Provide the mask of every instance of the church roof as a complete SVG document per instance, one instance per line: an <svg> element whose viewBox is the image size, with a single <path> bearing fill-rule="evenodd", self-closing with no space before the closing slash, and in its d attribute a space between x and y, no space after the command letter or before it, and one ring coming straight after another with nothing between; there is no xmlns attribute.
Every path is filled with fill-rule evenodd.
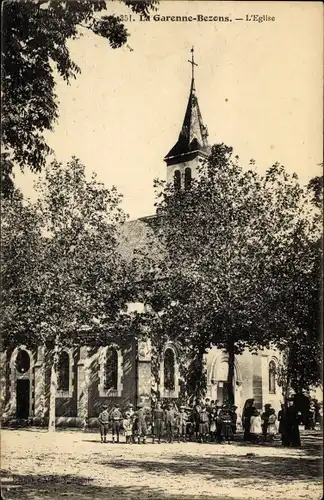
<svg viewBox="0 0 324 500"><path fill-rule="evenodd" d="M165 160L174 157L186 154L195 151L200 151L207 154L210 154L210 148L208 144L208 133L207 128L203 123L202 117L197 99L194 77L192 74L192 77L190 91L188 102L182 126L178 140L176 143L166 156ZM190 61L194 65L194 60Z"/></svg>

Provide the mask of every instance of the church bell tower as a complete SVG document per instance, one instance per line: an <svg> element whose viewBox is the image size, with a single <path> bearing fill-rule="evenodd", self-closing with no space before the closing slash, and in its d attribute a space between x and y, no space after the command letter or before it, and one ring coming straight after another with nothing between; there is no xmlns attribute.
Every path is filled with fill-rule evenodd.
<svg viewBox="0 0 324 500"><path fill-rule="evenodd" d="M198 165L210 155L210 148L208 144L208 133L207 128L203 123L196 93L194 74L194 70L197 65L194 60L194 47L191 50L191 60L189 60L192 67L192 74L189 98L182 126L178 140L163 160L167 163L167 182L171 183L173 182L176 189L185 189L190 187L191 180L197 172Z"/></svg>

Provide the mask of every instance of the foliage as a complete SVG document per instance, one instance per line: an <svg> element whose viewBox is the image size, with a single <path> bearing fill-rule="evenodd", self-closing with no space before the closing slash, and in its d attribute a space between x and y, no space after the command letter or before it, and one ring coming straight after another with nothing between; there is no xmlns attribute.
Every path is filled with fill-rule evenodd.
<svg viewBox="0 0 324 500"><path fill-rule="evenodd" d="M279 164L273 165L262 177L252 168L246 171L239 165L238 157L232 159L232 149L224 145L213 146L211 155L206 163L200 167L198 177L192 181L190 190L178 191L171 185L157 182L158 195L157 208L158 217L153 227L156 239L164 245L166 252L154 269L158 276L163 276L148 293L147 299L155 309L163 310L160 329L157 329L157 344L163 337L178 341L186 352L198 357L213 345L229 353L229 367L228 380L230 391L229 397L233 399L234 355L248 348L253 352L263 347L269 347L283 337L287 339L295 327L305 328L315 318L307 316L310 307L317 308L315 297L303 297L301 288L296 304L294 292L300 275L309 276L316 271L309 247L313 219L308 197L295 175L289 176ZM150 272L154 264L147 255L147 271ZM311 285L308 280L304 287Z"/></svg>
<svg viewBox="0 0 324 500"><path fill-rule="evenodd" d="M285 394L289 394L292 388L295 392L307 391L310 387L320 385L322 380L323 361L322 356L323 348L322 325L322 257L322 213L323 187L323 178L315 177L308 183L308 190L313 208L313 213L308 226L300 227L301 234L294 241L294 258L299 259L302 265L296 269L290 261L291 275L289 281L285 275L285 271L283 267L276 269L282 285L279 298L283 315L283 323L286 322L287 335L278 342L284 352L284 359L279 373Z"/></svg>
<svg viewBox="0 0 324 500"><path fill-rule="evenodd" d="M65 166L56 162L46 168L36 187L39 198L35 204L23 203L20 194L15 194L13 201L5 201L3 212L4 233L2 239L3 277L3 297L4 317L3 324L4 340L8 344L14 340L36 345L41 342L51 348L76 343L80 335L85 339L95 331L94 340L100 342L100 337L112 328L112 324L120 319L121 326L125 320L119 314L134 292L133 283L129 278L131 270L121 259L117 251L118 241L118 225L124 221L125 217L119 205L120 197L115 188L108 190L93 176L90 180L86 179L83 165L78 160L74 159Z"/></svg>
<svg viewBox="0 0 324 500"><path fill-rule="evenodd" d="M125 216L119 205L121 197L114 187L108 190L93 175L89 181L86 177L84 166L74 157L66 166L55 162L45 168L36 188L38 199L34 204L23 200L20 194L15 191L11 199L5 199L3 205L2 266L2 330L4 347L22 344L30 348L42 345L46 348L47 362L51 367L49 405L49 430L55 430L55 396L57 384L57 370L62 348L84 345L100 345L113 341L120 344L126 341L127 334L140 331L140 321L138 316L125 313L127 302L134 300L137 274L132 263L126 264L122 259L118 250L118 228L125 220ZM88 389L84 386L83 395Z"/></svg>
<svg viewBox="0 0 324 500"><path fill-rule="evenodd" d="M322 210L323 206L323 175L321 176L316 176L309 181L308 185L308 189L312 197L312 201L315 206L319 209ZM323 168L323 163L322 166Z"/></svg>
<svg viewBox="0 0 324 500"><path fill-rule="evenodd" d="M2 150L6 157L2 156L2 161L6 161L6 169L2 171L4 193L12 188L12 165L17 164L22 168L27 167L34 171L40 171L45 164L46 156L50 150L44 137L44 131L51 130L58 116L58 101L55 92L56 82L53 69L68 83L80 73L80 69L70 56L68 41L80 37L83 29L87 29L100 36L104 37L112 48L121 47L127 40L128 32L117 16L109 14L108 1L102 0L19 0L8 0L3 4L2 47ZM138 1L122 0L131 10L145 16L155 5L155 0L144 0Z"/></svg>
<svg viewBox="0 0 324 500"><path fill-rule="evenodd" d="M1 251L1 297L2 307L1 322L2 340L5 347L15 342L20 343L25 343L25 335L33 326L34 304L34 296L32 282L37 264L37 259L41 252L42 242L39 216L32 205L24 202L22 194L14 189L11 199L2 199Z"/></svg>

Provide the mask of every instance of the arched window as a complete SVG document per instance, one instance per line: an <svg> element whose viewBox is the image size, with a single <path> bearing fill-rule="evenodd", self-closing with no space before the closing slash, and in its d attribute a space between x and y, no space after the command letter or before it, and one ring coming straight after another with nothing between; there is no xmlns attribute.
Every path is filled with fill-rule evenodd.
<svg viewBox="0 0 324 500"><path fill-rule="evenodd" d="M178 191L181 189L181 174L179 170L175 170L174 173L174 189Z"/></svg>
<svg viewBox="0 0 324 500"><path fill-rule="evenodd" d="M185 170L185 189L188 190L189 190L191 186L192 176L191 170L188 166Z"/></svg>
<svg viewBox="0 0 324 500"><path fill-rule="evenodd" d="M112 348L107 350L105 368L105 390L107 391L111 389L117 390L118 386L118 355L116 349Z"/></svg>
<svg viewBox="0 0 324 500"><path fill-rule="evenodd" d="M164 355L164 387L166 390L173 391L175 388L175 355L173 350L169 348L167 348Z"/></svg>
<svg viewBox="0 0 324 500"><path fill-rule="evenodd" d="M59 357L58 364L58 385L57 387L58 391L69 391L70 373L70 365L69 354L65 351L61 352L61 353Z"/></svg>
<svg viewBox="0 0 324 500"><path fill-rule="evenodd" d="M27 373L30 367L30 357L26 350L19 350L16 359L16 368L18 372L18 373L22 374Z"/></svg>
<svg viewBox="0 0 324 500"><path fill-rule="evenodd" d="M272 359L269 364L269 393L271 394L275 394L276 392L276 364Z"/></svg>

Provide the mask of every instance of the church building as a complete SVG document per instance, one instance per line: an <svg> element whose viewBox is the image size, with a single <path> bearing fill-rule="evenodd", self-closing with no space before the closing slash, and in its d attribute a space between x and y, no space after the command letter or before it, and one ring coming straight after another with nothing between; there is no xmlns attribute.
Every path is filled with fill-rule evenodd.
<svg viewBox="0 0 324 500"><path fill-rule="evenodd" d="M96 420L103 404L107 404L109 408L116 402L123 408L128 403L136 404L140 401L149 406L155 386L152 373L152 356L149 342L140 342L130 334L129 339L122 344L114 344L96 348L85 346L62 350L59 358L56 400L57 426L71 426L96 425ZM46 360L46 353L42 347L32 350L22 346L13 346L1 355L2 421L4 425L26 419L37 425L48 418L50 377L50 367ZM207 128L203 122L198 102L194 73L194 62L192 53L192 75L187 107L178 140L165 157L167 180L180 190L188 187L196 174L199 163L204 161L210 153ZM256 406L261 409L268 402L278 411L282 397L276 374L279 360L279 353L275 350L265 350L253 355L248 351L236 356L234 382L237 413L241 414L246 399L254 397ZM176 401L179 396L181 383L180 373L181 349L177 344L169 343L165 346L160 364L159 390L161 398L172 398ZM206 397L223 402L227 396L228 355L217 348L211 348L206 356L207 388ZM150 216L128 222L122 226L120 252L125 259L131 259L135 251L146 245L150 230ZM146 306L141 304L130 304L130 308L140 311Z"/></svg>

